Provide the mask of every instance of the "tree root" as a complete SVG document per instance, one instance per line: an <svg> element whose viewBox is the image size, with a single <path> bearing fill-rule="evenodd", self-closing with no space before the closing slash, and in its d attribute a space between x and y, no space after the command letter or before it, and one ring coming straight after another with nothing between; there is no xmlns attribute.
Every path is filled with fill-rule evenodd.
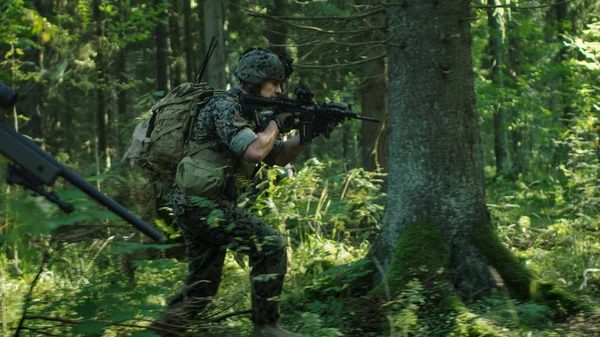
<svg viewBox="0 0 600 337"><path fill-rule="evenodd" d="M449 253L441 235L433 226L423 223L415 223L406 225L397 243L393 259L382 281L368 294L388 301L382 305L387 309L387 322L382 322L381 328L393 332L403 326L405 333L418 324L421 330L424 325L430 336L479 336L494 337L503 335L493 324L471 312L459 297L459 293L452 282L452 275L449 271ZM554 319L564 319L580 310L581 306L573 296L551 283L538 281L523 265L498 239L490 226L480 226L471 231L470 241L483 257L487 263L497 271L511 296L523 301L531 300L555 309Z"/></svg>
<svg viewBox="0 0 600 337"><path fill-rule="evenodd" d="M531 273L518 259L514 254L499 241L498 237L491 226L477 226L471 232L471 241L485 257L490 265L496 269L506 286L511 296L521 300L531 300L536 303L545 305L554 310L554 319L561 320L578 312L585 309L582 303L569 293L551 282L536 279Z"/></svg>

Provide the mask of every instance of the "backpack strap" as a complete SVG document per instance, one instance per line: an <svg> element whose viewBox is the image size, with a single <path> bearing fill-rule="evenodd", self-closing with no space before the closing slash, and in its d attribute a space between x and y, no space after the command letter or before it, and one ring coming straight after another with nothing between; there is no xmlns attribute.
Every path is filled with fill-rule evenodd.
<svg viewBox="0 0 600 337"><path fill-rule="evenodd" d="M184 127L183 133L184 135L184 143L187 144L189 143L189 136L191 135L193 127L194 127L195 121L199 113L200 108L196 106L198 102L197 101L201 99L204 104L208 103L211 99L215 97L215 94L220 95L228 94L228 92L223 90L212 90L210 91L206 91L212 94L209 96L205 96L203 95L194 97L195 100L190 105L190 114L189 112L190 119Z"/></svg>
<svg viewBox="0 0 600 337"><path fill-rule="evenodd" d="M181 127L182 126L178 124L174 124L162 130L158 133L153 133L150 135L150 139L153 143L154 142L165 134L166 134L176 129Z"/></svg>
<svg viewBox="0 0 600 337"><path fill-rule="evenodd" d="M165 106L173 104L177 104L184 103L191 100L195 99L196 96L189 96L185 97L180 97L168 99L161 101L156 104L156 109L159 109Z"/></svg>
<svg viewBox="0 0 600 337"><path fill-rule="evenodd" d="M207 141L201 144L198 144L194 142L190 142L190 147L186 151L185 156L191 156L199 152L217 145L217 141L215 140L210 140L212 141Z"/></svg>

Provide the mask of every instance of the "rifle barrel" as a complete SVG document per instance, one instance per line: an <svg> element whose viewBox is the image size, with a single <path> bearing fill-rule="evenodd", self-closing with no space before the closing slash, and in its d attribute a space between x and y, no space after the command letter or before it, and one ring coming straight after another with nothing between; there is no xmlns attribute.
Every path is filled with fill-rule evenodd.
<svg viewBox="0 0 600 337"><path fill-rule="evenodd" d="M379 123L381 121L377 118L371 117L359 115L356 115L356 118L362 120L368 121L375 122Z"/></svg>

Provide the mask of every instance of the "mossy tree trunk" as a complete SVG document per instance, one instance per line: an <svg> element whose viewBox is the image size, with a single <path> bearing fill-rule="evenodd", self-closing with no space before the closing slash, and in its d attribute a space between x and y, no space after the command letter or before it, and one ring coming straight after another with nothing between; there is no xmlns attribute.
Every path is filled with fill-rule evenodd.
<svg viewBox="0 0 600 337"><path fill-rule="evenodd" d="M386 8L391 38L388 48L389 85L388 90L388 198L382 230L370 254L383 271L387 272L386 280L400 288L404 285L405 277L410 270L425 265L429 270L443 268L443 274L461 299L470 300L487 294L496 285L489 269L490 264L499 271L506 284L514 287L519 297L527 297L530 275L494 236L485 202L482 149L476 108L472 65L469 0L449 0L444 2L394 1L399 5ZM442 259L430 256L439 243L423 241L419 236L420 230L437 233L447 252Z"/></svg>

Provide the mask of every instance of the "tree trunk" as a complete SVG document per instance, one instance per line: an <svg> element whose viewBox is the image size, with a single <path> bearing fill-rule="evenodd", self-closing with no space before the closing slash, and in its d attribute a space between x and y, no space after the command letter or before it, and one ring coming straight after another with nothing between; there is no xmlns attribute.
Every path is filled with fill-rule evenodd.
<svg viewBox="0 0 600 337"><path fill-rule="evenodd" d="M500 93L504 96L503 63L503 9L496 6L500 4L498 0L488 0L488 5L495 8L488 9L488 25L490 30L489 39L490 52L492 56L491 65L491 76L492 82ZM504 105L504 99L500 98L497 104L493 107L494 121L494 147L496 163L496 171L498 175L509 176L512 174L512 166L509 148L508 147L508 132L505 119L506 115Z"/></svg>
<svg viewBox="0 0 600 337"><path fill-rule="evenodd" d="M568 127L569 122L572 118L572 109L567 96L565 93L570 90L568 80L569 82L569 66L565 63L569 58L568 51L568 47L564 46L562 42L563 40L563 35L568 32L566 28L569 23L568 14L568 2L563 0L556 0L556 16L558 28L557 31L557 37L559 44L561 47L558 54L558 59L561 65L561 69L558 88L561 97L560 99L563 111L563 120Z"/></svg>
<svg viewBox="0 0 600 337"><path fill-rule="evenodd" d="M371 252L371 260L386 277L373 291L398 294L416 276L424 286L439 294L439 303L464 317L465 309L457 297L469 301L487 295L496 284L488 268L494 268L511 294L520 299L534 299L556 308L564 307L570 314L578 309L577 300L550 284L538 283L524 266L499 240L491 225L485 201L482 149L475 100L470 24L470 0L450 0L443 2L428 2L397 0L385 10L392 36L388 45L389 79L388 95L389 117L389 179L387 202L382 229Z"/></svg>
<svg viewBox="0 0 600 337"><path fill-rule="evenodd" d="M127 71L126 67L127 53L126 46L121 46L118 52L117 61L117 81L121 86L127 83ZM118 93L117 98L117 114L122 117L127 116L127 90L122 87L121 88Z"/></svg>
<svg viewBox="0 0 600 337"><path fill-rule="evenodd" d="M179 13L180 13L178 4L180 0L171 0L171 6L172 6L169 17L169 31L170 35L169 38L171 49L171 58L172 60L170 69L171 77L171 84L173 88L181 84L182 63L181 50L181 39L179 19Z"/></svg>
<svg viewBox="0 0 600 337"><path fill-rule="evenodd" d="M157 90L162 91L165 95L170 89L169 81L168 48L168 37L166 21L167 19L167 15L166 11L161 11L159 17L163 21L156 25L156 49L157 71ZM164 8L165 0L154 0L155 6Z"/></svg>
<svg viewBox="0 0 600 337"><path fill-rule="evenodd" d="M192 37L192 17L190 0L184 0L183 3L184 27L184 50L186 62L186 78L188 82L192 82L194 76L195 66L194 49L193 47L195 42Z"/></svg>
<svg viewBox="0 0 600 337"><path fill-rule="evenodd" d="M28 123L23 126L21 131L35 139L39 139L41 148L45 149L44 114L44 99L45 89L43 81L32 78L27 85L29 88L19 101L18 110L23 112L29 119ZM25 54L25 59L30 66L25 66L23 70L33 72L42 72L44 68L44 47L42 41L39 41L41 45L41 49L34 47L29 48ZM34 5L40 15L47 19L51 19L52 15L52 1L35 0Z"/></svg>
<svg viewBox="0 0 600 337"><path fill-rule="evenodd" d="M104 25L103 21L104 17L103 12L99 9L103 2L100 0L94 0L93 5L93 16L96 23L96 58L95 60L97 80L96 89L96 117L98 146L97 150L97 154L100 158L104 158L106 162L106 167L110 166L110 160L108 148L108 113L105 100L106 100L106 96L105 92L106 88L105 77L105 66L103 45L104 33Z"/></svg>
<svg viewBox="0 0 600 337"><path fill-rule="evenodd" d="M227 80L227 74L226 70L227 64L225 45L225 41L226 35L224 29L224 24L225 12L223 0L215 0L213 1L204 1L204 32L205 50L207 50L213 36L218 40L217 46L206 69L205 78L209 85L217 89L222 89L226 88Z"/></svg>
<svg viewBox="0 0 600 337"><path fill-rule="evenodd" d="M347 171L353 168L351 155L350 142L350 127L351 127L350 123L344 123L342 126L342 152L343 150L342 156L344 159L344 167L345 171Z"/></svg>
<svg viewBox="0 0 600 337"><path fill-rule="evenodd" d="M517 80L522 73L521 56L522 48L521 44L522 42L518 37L517 33L518 28L514 20L509 19L507 22L507 27L506 31L508 36L507 55L507 59L506 66L504 70L506 77L510 79L506 84L507 88L513 91L519 90L519 85ZM525 140L528 136L527 134L528 130L522 125L514 125L511 131L510 144L511 150L514 155L513 166L514 174L524 176L528 174L530 161L529 158L530 152L526 146ZM520 119L520 111L513 109L510 115L510 120L517 121Z"/></svg>
<svg viewBox="0 0 600 337"><path fill-rule="evenodd" d="M380 123L362 123L360 132L361 136L362 160L363 168L370 171L380 168L387 172L387 160L386 156L387 150L386 142L387 136L385 127L387 116L387 59L380 59L363 65L362 80L361 84L362 104L362 115L379 118L382 122ZM380 27L385 25L385 14L381 13L369 19L369 26ZM385 40L385 32L376 31L369 33L364 39L368 41L379 40ZM367 53L367 57L374 57L382 54L386 51L383 45L379 47L370 48ZM378 1L368 0L365 4L375 5Z"/></svg>
<svg viewBox="0 0 600 337"><path fill-rule="evenodd" d="M196 54L199 60L195 64L197 68L194 69L194 74L198 69L206 53L205 41L207 35L204 28L204 15L205 11L204 9L206 0L197 0L197 5L198 3L197 9L198 25L199 29L197 30L198 34L197 39L194 39L199 43L195 44L197 48Z"/></svg>
<svg viewBox="0 0 600 337"><path fill-rule="evenodd" d="M389 157L388 197L382 230L373 249L373 256L385 271L390 269L394 252L411 248L396 246L404 235L414 235L406 228L414 228L415 224L426 224L439 233L448 251L448 275L459 294L468 299L486 294L494 284L488 268L488 263L470 233L483 229L491 233L490 220L485 201L483 170L483 158L475 100L472 66L469 0L449 0L444 2L412 2L392 1L404 5L387 7L386 12L392 36L388 49L389 75L388 99L389 115L388 151ZM429 245L414 248L426 257ZM413 240L405 241L409 246Z"/></svg>
<svg viewBox="0 0 600 337"><path fill-rule="evenodd" d="M286 52L286 46L285 48L287 32L286 26L283 23L273 20L267 20L265 27L264 35L269 42L269 49L276 53ZM285 0L274 0L274 7L268 9L268 14L272 16L285 16Z"/></svg>

